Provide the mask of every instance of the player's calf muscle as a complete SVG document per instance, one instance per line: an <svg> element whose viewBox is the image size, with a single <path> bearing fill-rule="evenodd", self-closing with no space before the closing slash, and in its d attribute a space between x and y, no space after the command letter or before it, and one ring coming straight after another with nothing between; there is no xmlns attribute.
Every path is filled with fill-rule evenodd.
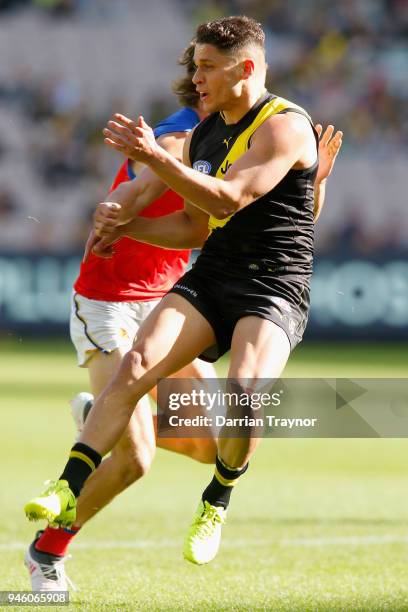
<svg viewBox="0 0 408 612"><path fill-rule="evenodd" d="M113 464L113 468L120 476L120 481L123 485L123 489L129 486L139 479L146 475L150 468L154 457L154 453L150 452L150 449L143 449L143 451L136 454L129 448L129 452L124 452L122 448L121 450L115 448L112 452L111 456Z"/></svg>
<svg viewBox="0 0 408 612"><path fill-rule="evenodd" d="M201 463L206 464L214 464L216 459L217 451L217 444L214 438L209 438L207 439L194 439L194 447L192 451L191 457Z"/></svg>

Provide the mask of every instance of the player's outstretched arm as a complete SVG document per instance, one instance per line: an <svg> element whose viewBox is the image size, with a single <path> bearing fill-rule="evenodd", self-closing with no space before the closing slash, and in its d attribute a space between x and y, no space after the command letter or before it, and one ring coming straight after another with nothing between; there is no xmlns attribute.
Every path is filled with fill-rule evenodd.
<svg viewBox="0 0 408 612"><path fill-rule="evenodd" d="M184 210L175 212L167 215L154 218L136 217L125 225L107 229L105 218L100 221L97 213L94 217L94 224L93 237L87 246L87 257L92 250L97 255L104 257L111 257L113 249L113 243L121 237L126 236L139 241L171 249L185 249L202 247L208 235L208 214L185 201ZM183 161L187 166L190 162L188 154L192 133L185 138L183 150ZM113 202L107 202L103 204L106 211L105 217L109 216L109 209L113 212L119 205Z"/></svg>
<svg viewBox="0 0 408 612"><path fill-rule="evenodd" d="M288 114L275 116L265 121L256 131L251 142L251 147L227 172L223 180L202 174L179 163L166 153L155 141L153 132L140 116L137 124L122 115L114 115L114 120L109 122L104 132L106 144L135 160L148 164L160 178L192 204L219 219L225 218L251 203L272 189L301 158L312 136L309 124L304 117Z"/></svg>
<svg viewBox="0 0 408 612"><path fill-rule="evenodd" d="M334 126L329 124L324 132L321 124L317 124L315 127L319 137L319 167L315 182L314 217L316 222L321 212L324 203L325 197L326 182L333 169L335 161L342 145L343 131L337 131L334 134Z"/></svg>
<svg viewBox="0 0 408 612"><path fill-rule="evenodd" d="M126 234L119 230L119 226L124 226L136 217L143 210L166 191L168 187L149 167L139 164L140 175L135 180L123 182L114 190L109 193L109 200L98 204L94 213L94 226L89 235L85 247L83 261L86 262L92 251L103 257L111 257L113 253L112 244ZM178 160L182 160L184 144L186 137L186 132L175 132L160 136L157 141L163 149ZM101 243L102 236L104 239Z"/></svg>
<svg viewBox="0 0 408 612"><path fill-rule="evenodd" d="M171 249L183 249L200 248L204 243L209 233L208 226L208 215L186 201L185 206L183 211L178 211L168 215L152 219L141 217L136 219L125 227L125 236L147 243Z"/></svg>
<svg viewBox="0 0 408 612"><path fill-rule="evenodd" d="M177 211L171 214L154 218L138 217L127 224L114 228L112 232L97 236L95 228L88 241L84 260L85 262L91 251L96 255L107 258L111 257L114 251L114 243L119 239L125 236L142 242L170 249L182 249L201 248L208 235L208 215L190 204L186 203L183 211ZM107 206L116 206L116 203L106 203Z"/></svg>
<svg viewBox="0 0 408 612"><path fill-rule="evenodd" d="M106 227L108 228L126 224L165 192L168 187L150 168L139 164L141 167L140 175L134 180L121 183L114 191L110 192L107 200L121 205L109 213L104 206L104 202L97 205L95 213L101 224L106 220ZM163 135L157 139L158 144L166 151L176 159L181 161L183 157L183 149L186 136L186 132L176 132Z"/></svg>

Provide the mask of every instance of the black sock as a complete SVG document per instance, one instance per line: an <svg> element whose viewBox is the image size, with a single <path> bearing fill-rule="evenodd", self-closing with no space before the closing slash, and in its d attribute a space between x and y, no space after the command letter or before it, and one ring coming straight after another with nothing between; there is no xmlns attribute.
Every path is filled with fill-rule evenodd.
<svg viewBox="0 0 408 612"><path fill-rule="evenodd" d="M223 463L217 455L215 471L213 479L204 491L202 495L202 500L207 501L214 506L222 506L224 509L228 507L232 490L239 478L248 468L249 463L243 467L238 469L230 468Z"/></svg>
<svg viewBox="0 0 408 612"><path fill-rule="evenodd" d="M68 481L69 487L77 498L85 482L90 475L99 465L102 459L101 455L85 444L78 442L72 448L69 457L69 459L59 479Z"/></svg>

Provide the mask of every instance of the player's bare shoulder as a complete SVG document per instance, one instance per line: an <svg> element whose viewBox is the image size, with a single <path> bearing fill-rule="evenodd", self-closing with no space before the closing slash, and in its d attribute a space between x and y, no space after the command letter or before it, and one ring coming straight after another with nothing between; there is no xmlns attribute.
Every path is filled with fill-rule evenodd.
<svg viewBox="0 0 408 612"><path fill-rule="evenodd" d="M183 155L184 144L187 134L186 132L171 132L173 133L168 133L161 136L157 139L158 144L169 153L179 161L182 161Z"/></svg>
<svg viewBox="0 0 408 612"><path fill-rule="evenodd" d="M297 161L292 168L297 169L308 168L316 162L317 156L317 151L316 140L311 123L308 117L298 112L289 112L276 114L264 121L254 134L252 142L260 147L266 148L269 152L271 156L279 155L294 149L298 152Z"/></svg>

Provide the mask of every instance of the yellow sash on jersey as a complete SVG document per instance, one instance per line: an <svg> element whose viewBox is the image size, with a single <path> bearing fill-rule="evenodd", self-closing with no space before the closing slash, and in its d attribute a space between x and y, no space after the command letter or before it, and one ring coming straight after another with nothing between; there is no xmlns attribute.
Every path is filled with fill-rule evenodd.
<svg viewBox="0 0 408 612"><path fill-rule="evenodd" d="M304 109L281 97L276 97L263 106L251 124L239 135L225 158L219 167L215 176L219 178L223 179L228 168L249 149L249 141L256 129L266 120L273 115L278 113L287 108L294 108L300 110L305 113ZM230 220L233 215L220 220L210 215L208 225L210 233L217 227L222 227Z"/></svg>

